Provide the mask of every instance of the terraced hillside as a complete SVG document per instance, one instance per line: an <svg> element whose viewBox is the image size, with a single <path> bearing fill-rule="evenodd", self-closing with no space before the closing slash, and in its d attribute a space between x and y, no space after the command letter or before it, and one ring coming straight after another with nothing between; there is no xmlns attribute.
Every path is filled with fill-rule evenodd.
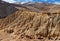
<svg viewBox="0 0 60 41"><path fill-rule="evenodd" d="M60 41L60 13L54 13L50 14L52 13L46 13L48 12L41 13L33 12L26 10L22 9L24 10L19 10L8 16L6 18L0 19L0 41Z"/></svg>

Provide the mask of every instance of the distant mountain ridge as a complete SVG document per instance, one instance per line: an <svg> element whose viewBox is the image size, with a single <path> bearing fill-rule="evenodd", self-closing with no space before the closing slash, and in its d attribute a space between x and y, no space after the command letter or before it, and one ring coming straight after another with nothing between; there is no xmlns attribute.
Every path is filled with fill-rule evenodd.
<svg viewBox="0 0 60 41"><path fill-rule="evenodd" d="M60 5L53 4L45 3L34 2L36 3L29 2L24 4L17 3L19 4L9 3L2 1L0 1L0 17L4 17L8 15L17 9L23 9L23 8L30 11L35 12L41 13L44 12L50 12L51 13L56 12L60 12Z"/></svg>

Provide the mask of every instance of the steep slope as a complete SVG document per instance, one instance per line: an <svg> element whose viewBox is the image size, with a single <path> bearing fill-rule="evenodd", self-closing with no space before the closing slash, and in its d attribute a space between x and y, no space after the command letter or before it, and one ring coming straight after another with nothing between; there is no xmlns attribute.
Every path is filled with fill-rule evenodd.
<svg viewBox="0 0 60 41"><path fill-rule="evenodd" d="M3 19L2 20L1 22L0 20L0 25L1 23L0 28L0 40L3 41L28 41L25 39L28 39L30 41L44 41L44 40L46 41L49 40L47 41L52 40L59 40L60 38L59 39L60 35L59 32L60 34L59 30L60 32L60 14L56 14L50 15L46 13L43 13L43 14L29 11L25 10L19 10L17 11L13 14L10 15ZM5 36L5 37L4 38L4 36Z"/></svg>
<svg viewBox="0 0 60 41"><path fill-rule="evenodd" d="M0 2L0 18L1 16L0 23L0 41L60 41L60 5L50 4L38 3L24 4L13 4L4 2Z"/></svg>
<svg viewBox="0 0 60 41"><path fill-rule="evenodd" d="M0 18L3 18L11 14L12 13L13 13L18 10L13 6L7 4L9 3L7 3L2 1L1 3L0 1Z"/></svg>

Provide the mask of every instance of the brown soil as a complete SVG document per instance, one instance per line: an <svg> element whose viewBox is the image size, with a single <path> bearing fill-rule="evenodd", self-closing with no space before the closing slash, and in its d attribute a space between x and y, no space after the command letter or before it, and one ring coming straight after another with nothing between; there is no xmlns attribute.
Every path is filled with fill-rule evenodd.
<svg viewBox="0 0 60 41"><path fill-rule="evenodd" d="M43 13L44 14L40 13L32 12L24 10L19 10L14 13L6 17L7 18L0 19L0 41L60 41L60 14L53 13L55 14Z"/></svg>

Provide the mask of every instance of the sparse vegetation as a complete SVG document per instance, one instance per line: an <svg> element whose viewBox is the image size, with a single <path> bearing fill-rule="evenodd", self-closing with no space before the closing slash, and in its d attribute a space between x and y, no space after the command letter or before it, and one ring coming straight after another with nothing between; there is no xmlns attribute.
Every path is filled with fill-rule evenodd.
<svg viewBox="0 0 60 41"><path fill-rule="evenodd" d="M43 3L35 3L27 4L29 3L22 4L18 4L8 3L1 1L0 0L1 5L0 3L0 41L60 41L60 5L49 4L45 3L47 4Z"/></svg>
<svg viewBox="0 0 60 41"><path fill-rule="evenodd" d="M15 13L8 16L0 21L0 33L3 32L6 34L7 33L9 36L8 38L10 37L9 33L11 33L11 35L14 35L12 37L14 37L15 39L19 39L19 38L25 38L25 37L30 39L44 39L44 37L48 38L48 39L53 39L53 40L57 38L57 39L60 39L59 37L60 36L60 14L59 13L56 13L57 14L53 13L53 15L50 15L51 13L43 13L44 14L36 13L36 12L31 12L26 10L20 10L15 12ZM0 34L1 35L0 37L3 36L3 34ZM14 36L16 36L15 38ZM13 29L13 30L10 29ZM18 36L20 36L18 37ZM55 14L55 15L54 15ZM14 31L13 30L14 30ZM7 31L7 32L6 31ZM6 32L6 33L5 32ZM7 35L6 36L7 36ZM43 38L42 37L43 37ZM3 38L2 39L3 39ZM13 40L13 39L12 40Z"/></svg>

